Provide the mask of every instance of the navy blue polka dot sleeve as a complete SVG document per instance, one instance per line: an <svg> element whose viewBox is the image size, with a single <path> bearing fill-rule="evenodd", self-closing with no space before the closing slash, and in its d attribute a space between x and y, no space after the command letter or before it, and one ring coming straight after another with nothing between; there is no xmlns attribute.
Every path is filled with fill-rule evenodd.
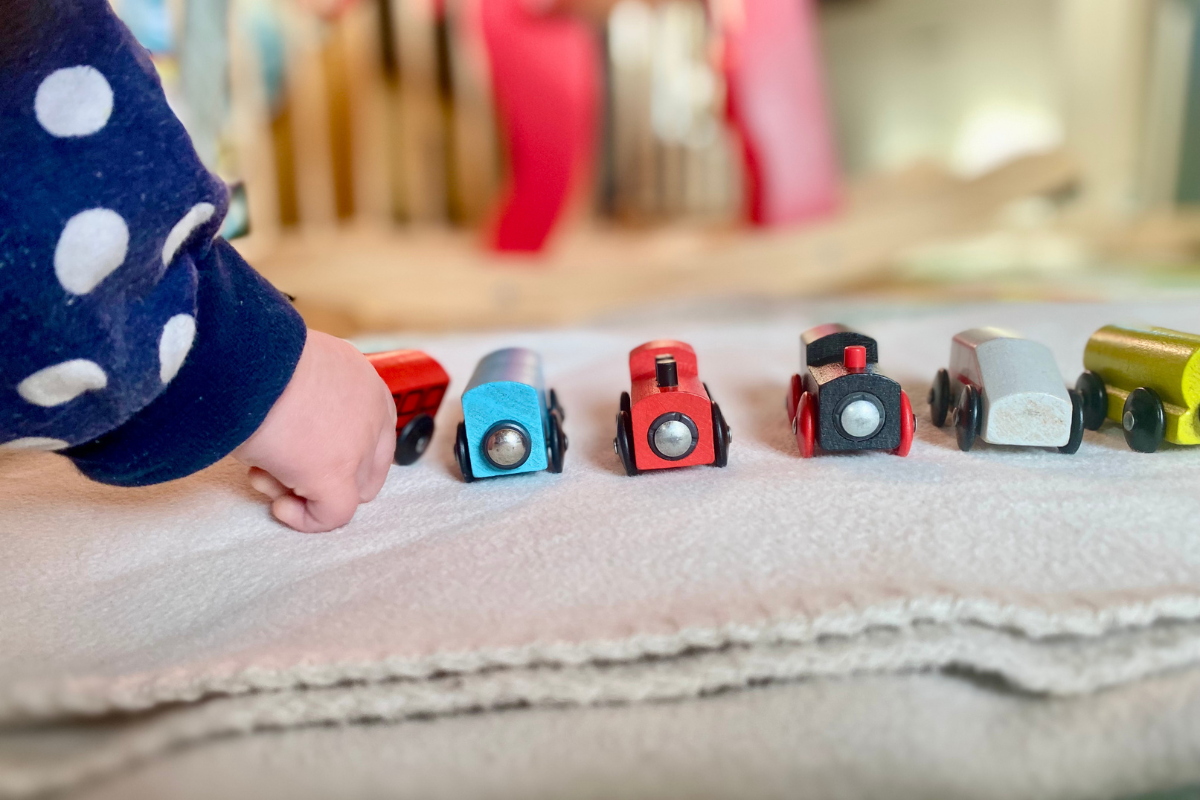
<svg viewBox="0 0 1200 800"><path fill-rule="evenodd" d="M0 447L63 451L89 478L120 485L154 484L193 473L228 454L255 431L291 377L305 341L306 328L287 300L255 273L217 233L228 203L226 187L203 168L183 128L169 109L149 57L102 0L45 0L36 38L0 60L0 339Z"/></svg>

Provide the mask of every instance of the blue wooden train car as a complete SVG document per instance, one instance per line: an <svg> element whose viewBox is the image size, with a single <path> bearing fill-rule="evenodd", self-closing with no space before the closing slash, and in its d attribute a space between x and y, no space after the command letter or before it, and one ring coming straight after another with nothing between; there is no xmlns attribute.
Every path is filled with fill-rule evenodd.
<svg viewBox="0 0 1200 800"><path fill-rule="evenodd" d="M455 454L464 481L543 470L560 473L568 443L562 427L564 413L553 390L545 391L541 358L538 353L524 348L507 348L490 353L479 362L462 397L464 421L458 427Z"/></svg>

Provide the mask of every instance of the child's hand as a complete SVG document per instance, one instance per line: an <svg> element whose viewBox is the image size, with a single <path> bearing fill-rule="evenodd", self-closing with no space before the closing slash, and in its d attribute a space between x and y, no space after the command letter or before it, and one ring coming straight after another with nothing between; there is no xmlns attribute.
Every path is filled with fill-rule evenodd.
<svg viewBox="0 0 1200 800"><path fill-rule="evenodd" d="M250 467L249 477L252 487L272 498L272 513L281 522L301 532L323 532L350 522L359 503L372 500L382 488L394 455L396 408L388 389L365 357L347 342L311 329L292 379L255 434L236 450L233 456Z"/></svg>

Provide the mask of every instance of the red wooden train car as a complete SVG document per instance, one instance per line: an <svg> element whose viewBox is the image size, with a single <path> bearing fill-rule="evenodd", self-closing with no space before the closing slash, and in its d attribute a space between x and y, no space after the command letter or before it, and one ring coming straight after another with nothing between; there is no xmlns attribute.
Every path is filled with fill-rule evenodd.
<svg viewBox="0 0 1200 800"><path fill-rule="evenodd" d="M699 380L695 351L688 344L672 340L660 340L647 343L631 351L629 359L632 393L622 392L614 448L629 476L635 475L642 471L699 465L726 466L731 435L718 404L712 400L706 385Z"/></svg>
<svg viewBox="0 0 1200 800"><path fill-rule="evenodd" d="M434 418L449 384L449 376L438 362L423 352L414 350L397 350L366 355L389 389L397 407L397 439L395 453L395 464L411 465L421 457L433 436Z"/></svg>

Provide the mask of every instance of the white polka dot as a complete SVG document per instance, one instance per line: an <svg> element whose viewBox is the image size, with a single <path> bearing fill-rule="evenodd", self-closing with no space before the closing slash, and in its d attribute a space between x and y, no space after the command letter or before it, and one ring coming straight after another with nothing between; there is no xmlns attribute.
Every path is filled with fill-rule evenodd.
<svg viewBox="0 0 1200 800"><path fill-rule="evenodd" d="M37 90L34 105L37 120L46 131L55 137L77 137L90 135L100 130L106 125L113 108L113 92L107 80L99 71L89 66L77 66L56 70L43 80Z"/></svg>
<svg viewBox="0 0 1200 800"><path fill-rule="evenodd" d="M0 444L0 450L28 450L51 451L63 449L69 446L68 442L60 439L44 437L25 437Z"/></svg>
<svg viewBox="0 0 1200 800"><path fill-rule="evenodd" d="M88 293L124 262L129 242L129 232L125 222L120 215L110 209L96 208L78 213L67 222L58 240L54 255L54 269L60 283L68 292L79 295Z"/></svg>
<svg viewBox="0 0 1200 800"><path fill-rule="evenodd" d="M204 201L195 205L179 220L168 234L162 250L162 262L164 266L168 266L178 251L195 229L207 222L215 212L215 207L211 204Z"/></svg>
<svg viewBox="0 0 1200 800"><path fill-rule="evenodd" d="M90 390L104 389L107 385L107 376L101 367L94 362L84 359L74 359L39 370L22 381L17 388L19 395L28 402L42 407L54 407L65 403Z"/></svg>
<svg viewBox="0 0 1200 800"><path fill-rule="evenodd" d="M160 378L164 385L170 382L179 371L193 343L196 329L194 317L187 314L179 314L170 318L164 327L159 342Z"/></svg>

